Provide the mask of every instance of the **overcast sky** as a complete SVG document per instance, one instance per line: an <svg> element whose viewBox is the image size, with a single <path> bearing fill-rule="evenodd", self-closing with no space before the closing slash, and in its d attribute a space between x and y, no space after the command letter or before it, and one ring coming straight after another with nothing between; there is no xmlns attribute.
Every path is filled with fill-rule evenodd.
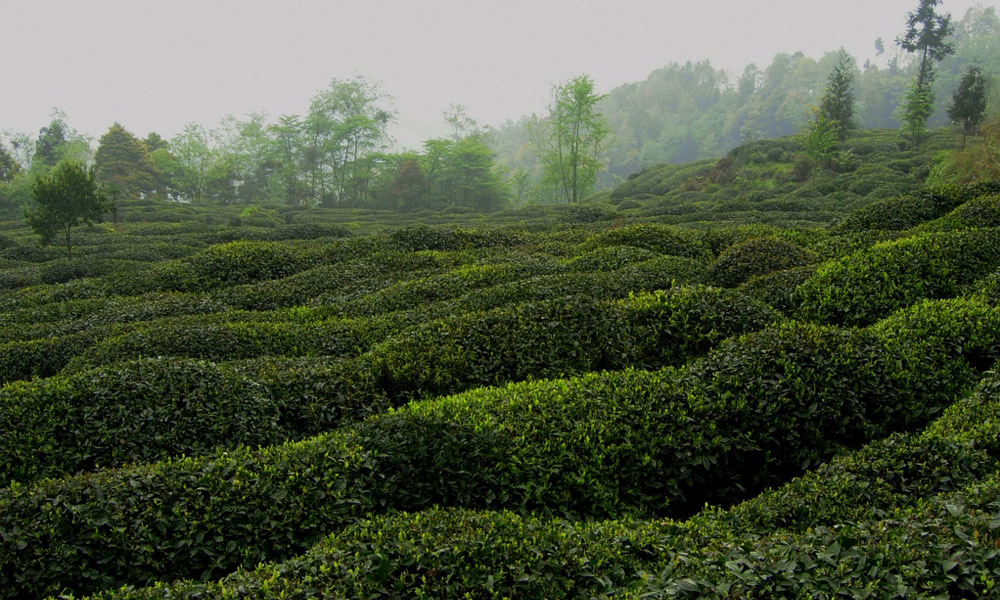
<svg viewBox="0 0 1000 600"><path fill-rule="evenodd" d="M145 0L0 0L0 65L0 130L34 133L48 122L53 107L65 111L70 126L97 139L117 120L141 138L152 130L169 139L191 121L213 128L225 117L264 111L273 119L283 114L304 114L313 95L332 80L364 75L392 95L399 117L393 137L410 147L444 131L441 114L450 104L463 104L471 117L491 126L544 110L553 85L581 73L593 77L600 92L647 77L650 72L669 63L709 59L715 67L739 72L752 61L763 69L776 53L801 51L814 58L843 46L860 60L874 57L874 39L882 36L891 52L893 39L904 31L906 13L917 8L916 0ZM940 8L959 21L971 5L997 6L994 0L944 0Z"/></svg>

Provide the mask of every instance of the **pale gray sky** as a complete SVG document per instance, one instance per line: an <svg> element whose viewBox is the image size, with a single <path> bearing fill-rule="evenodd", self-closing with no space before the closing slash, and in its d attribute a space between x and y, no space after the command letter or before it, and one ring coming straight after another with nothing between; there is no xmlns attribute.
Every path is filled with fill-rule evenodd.
<svg viewBox="0 0 1000 600"><path fill-rule="evenodd" d="M882 36L891 52L893 39L903 31L906 13L916 8L918 0L129 0L0 0L0 49L3 55L0 95L0 129L32 133L48 123L53 106L65 111L69 125L98 139L115 120L141 137L154 130L168 139L193 120L212 129L225 117L263 111L273 119L285 113L304 114L313 95L335 78L348 79L360 74L379 83L394 99L400 118L393 135L404 145L415 147L422 139L444 132L441 113L450 104L465 104L469 115L490 126L544 110L552 85L579 74L590 74L601 92L641 79L668 63L710 59L715 67L739 71L751 61L764 68L776 53L801 51L814 58L843 46L861 61L874 56L874 39ZM971 5L997 6L995 0L944 0L940 8L959 21Z"/></svg>

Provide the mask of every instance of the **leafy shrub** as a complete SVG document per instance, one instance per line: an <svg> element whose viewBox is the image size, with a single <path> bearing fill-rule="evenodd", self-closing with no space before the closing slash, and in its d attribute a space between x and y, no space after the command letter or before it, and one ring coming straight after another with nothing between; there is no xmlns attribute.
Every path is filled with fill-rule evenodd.
<svg viewBox="0 0 1000 600"><path fill-rule="evenodd" d="M76 356L67 366L68 371L77 371L99 365L112 364L121 360L170 356L220 361L269 356L341 356L354 355L365 350L378 339L378 333L360 322L351 320L337 320L326 322L243 322L230 315L219 318L210 314L206 317L183 317L158 320L132 328L127 332L101 341Z"/></svg>
<svg viewBox="0 0 1000 600"><path fill-rule="evenodd" d="M419 403L312 440L261 450L238 449L199 459L177 460L10 488L0 492L0 529L10 533L0 539L0 589L9 598L67 588L80 592L166 578L209 577L241 565L296 555L326 534L375 510L418 510L435 504L553 511L600 516L629 511L687 515L708 500L730 502L797 472L812 461L919 419L949 399L959 383L947 366L912 362L872 334L792 323L733 341L683 371L594 373L576 379L530 382Z"/></svg>
<svg viewBox="0 0 1000 600"><path fill-rule="evenodd" d="M761 237L739 243L726 249L711 267L711 272L715 281L725 287L735 287L753 277L806 265L815 260L808 251L793 243L775 237Z"/></svg>
<svg viewBox="0 0 1000 600"><path fill-rule="evenodd" d="M587 244L588 247L596 248L614 246L631 246L650 250L662 254L693 258L704 258L709 255L709 251L698 234L689 230L669 226L649 224L638 224L608 230L592 237Z"/></svg>
<svg viewBox="0 0 1000 600"><path fill-rule="evenodd" d="M637 263L657 257L657 253L651 250L629 246L609 246L595 249L584 253L570 260L566 264L567 270L580 272L595 271L613 271L630 264Z"/></svg>
<svg viewBox="0 0 1000 600"><path fill-rule="evenodd" d="M894 555L899 549L942 539L937 532L911 539L904 524L923 518L922 499L939 495L936 505L950 507L934 525L952 528L973 513L966 498L975 499L975 507L988 506L999 490L990 480L998 462L970 443L952 440L953 432L936 426L918 435L894 435L837 458L798 479L727 510L710 509L684 522L619 521L580 523L515 514L436 508L414 514L398 513L368 519L329 536L303 556L284 563L242 570L217 583L186 582L101 595L108 600L195 596L221 597L238 590L256 597L281 597L308 584L314 594L334 597L365 596L380 590L415 597L458 597L492 590L529 597L560 597L568 590L590 597L621 591L683 595L712 591L713 586L738 572L734 585L759 584L761 550L772 548L776 533L784 541L836 526L843 533L844 524L878 523L860 537L814 537L815 544L794 545L793 562L813 552L823 551L823 560L797 571L798 579L784 580L787 567L776 569L785 594L795 589L801 596L834 585L851 595L872 585L869 576L859 581L851 568L824 578L813 574L826 563L841 566L857 556L849 545L872 544L884 555ZM906 573L911 585L925 587L931 581L941 582L938 569L903 569L906 563L878 561L879 576L895 582ZM990 556L993 539L988 535L972 536L961 542L962 552L975 556L962 570L981 573L976 585L984 585L982 559ZM992 407L991 419L997 423L997 403L987 401L951 408L943 420L967 428L978 421L968 407ZM694 578L715 564L710 558L724 553L728 569L703 580ZM999 385L995 376L972 397L994 396ZM996 441L1000 437L980 431L976 439ZM887 529L903 535L886 539Z"/></svg>
<svg viewBox="0 0 1000 600"><path fill-rule="evenodd" d="M106 261L84 256L72 261L59 260L48 263L41 269L41 278L43 282L48 284L61 283L74 279L85 277L94 277L106 275L114 270L112 265Z"/></svg>
<svg viewBox="0 0 1000 600"><path fill-rule="evenodd" d="M926 229L935 230L950 230L977 227L989 227L994 228L1000 226L1000 192L990 195L984 195L968 201L940 219L926 225Z"/></svg>
<svg viewBox="0 0 1000 600"><path fill-rule="evenodd" d="M995 230L985 229L943 234L927 234L884 243L857 252L840 261L829 262L821 266L815 274L799 288L802 299L800 313L803 317L829 323L864 325L925 298L946 298L958 295L962 288L997 268L1000 263L1000 241Z"/></svg>
<svg viewBox="0 0 1000 600"><path fill-rule="evenodd" d="M1000 183L991 183L933 187L883 200L876 201L848 216L836 229L842 233L854 233L875 229L904 230L945 215L967 201L985 194L1000 192Z"/></svg>
<svg viewBox="0 0 1000 600"><path fill-rule="evenodd" d="M0 344L0 383L55 375L68 365L74 357L82 353L96 341L108 333L106 328L92 328L87 330L61 335L50 336L39 339L7 342Z"/></svg>
<svg viewBox="0 0 1000 600"><path fill-rule="evenodd" d="M752 277L737 288L741 292L770 306L785 315L793 315L797 310L801 301L796 289L810 278L817 271L818 265L811 265L783 270Z"/></svg>
<svg viewBox="0 0 1000 600"><path fill-rule="evenodd" d="M314 265L314 259L302 251L282 243L238 241L210 247L186 260L191 266L195 275L208 286L237 284L277 279L296 273Z"/></svg>
<svg viewBox="0 0 1000 600"><path fill-rule="evenodd" d="M886 338L891 338L903 345L911 352L927 355L936 354L950 359L961 358L978 371L987 371L1000 357L1000 309L976 298L958 298L942 300L925 300L891 315L873 325L871 329Z"/></svg>

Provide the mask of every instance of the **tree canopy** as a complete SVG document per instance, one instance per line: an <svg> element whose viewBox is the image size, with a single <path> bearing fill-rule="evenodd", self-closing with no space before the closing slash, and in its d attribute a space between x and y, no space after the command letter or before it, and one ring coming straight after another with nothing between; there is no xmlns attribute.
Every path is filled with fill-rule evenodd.
<svg viewBox="0 0 1000 600"><path fill-rule="evenodd" d="M606 144L610 129L596 105L603 97L595 93L593 80L583 74L559 85L553 89L548 118L534 135L543 169L543 183L552 185L563 202L578 202L593 189L597 179L597 173L601 168L600 155Z"/></svg>
<svg viewBox="0 0 1000 600"><path fill-rule="evenodd" d="M49 244L58 236L63 235L68 259L72 261L72 244L71 231L73 227L82 223L98 221L109 206L104 189L97 181L95 170L87 168L75 161L63 160L52 171L35 179L31 186L32 194L36 206L33 210L25 212L25 217L29 225L41 238L43 245Z"/></svg>

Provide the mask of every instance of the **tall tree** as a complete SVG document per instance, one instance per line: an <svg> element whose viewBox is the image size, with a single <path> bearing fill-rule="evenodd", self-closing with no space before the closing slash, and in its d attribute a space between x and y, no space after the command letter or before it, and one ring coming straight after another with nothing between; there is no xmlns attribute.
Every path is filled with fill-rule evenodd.
<svg viewBox="0 0 1000 600"><path fill-rule="evenodd" d="M855 127L854 118L854 107L855 99L853 87L854 77L854 60L849 54L841 49L838 61L829 77L820 102L819 111L827 119L835 124L838 138L844 139L848 131Z"/></svg>
<svg viewBox="0 0 1000 600"><path fill-rule="evenodd" d="M584 74L554 87L548 115L543 125L543 131L536 131L532 137L540 152L540 160L543 166L543 182L554 186L564 202L578 202L595 186L598 171L602 167L599 157L606 144L610 129L602 115L597 110L596 105L604 97L595 93L593 80Z"/></svg>
<svg viewBox="0 0 1000 600"><path fill-rule="evenodd" d="M151 191L157 186L158 174L146 145L118 123L114 123L104 135L100 138L95 156L95 170L98 181L112 188L124 196L134 198Z"/></svg>
<svg viewBox="0 0 1000 600"><path fill-rule="evenodd" d="M99 220L108 207L107 197L103 188L97 181L95 170L87 168L75 161L64 160L47 174L39 177L32 184L32 195L36 205L34 210L25 212L25 218L33 230L41 236L41 240L44 245L51 243L57 236L64 235L68 260L72 260L72 244L71 231L74 226L87 222Z"/></svg>
<svg viewBox="0 0 1000 600"><path fill-rule="evenodd" d="M214 160L214 142L209 133L200 125L196 123L187 124L183 131L172 138L169 145L169 160L162 160L163 166L168 169L173 187L180 196L190 201L203 201L208 195L209 171Z"/></svg>
<svg viewBox="0 0 1000 600"><path fill-rule="evenodd" d="M0 183L6 183L12 181L16 175L20 172L20 166L11 154L0 144Z"/></svg>
<svg viewBox="0 0 1000 600"><path fill-rule="evenodd" d="M300 179L301 174L305 141L303 137L303 125L298 115L282 115L278 122L268 126L268 133L271 144L270 156L275 163L274 174L270 184L279 188L286 204L296 205L305 202L308 196L308 190L303 190L303 184Z"/></svg>
<svg viewBox="0 0 1000 600"><path fill-rule="evenodd" d="M963 77L958 88L954 93L952 103L948 110L948 115L952 122L961 122L963 126L963 141L962 145L964 149L967 134L975 136L985 113L987 104L987 83L981 69L977 66L970 66Z"/></svg>
<svg viewBox="0 0 1000 600"><path fill-rule="evenodd" d="M314 202L342 205L363 203L366 199L371 170L369 155L385 149L389 142L388 126L394 119L394 113L383 105L390 99L376 85L361 77L346 81L333 80L329 88L318 93L313 99L303 127L306 143L303 154L306 176Z"/></svg>
<svg viewBox="0 0 1000 600"><path fill-rule="evenodd" d="M38 172L44 172L53 167L61 161L66 159L84 162L90 159L90 139L78 133L66 123L64 113L56 109L52 113L52 119L49 125L40 129L34 145L34 150L32 158L32 167Z"/></svg>
<svg viewBox="0 0 1000 600"><path fill-rule="evenodd" d="M916 78L905 98L902 115L912 138L918 140L925 130L927 121L933 108L933 84L935 72L934 63L954 53L954 45L946 40L955 30L949 13L938 15L935 10L942 0L920 0L918 10L908 13L906 33L896 41L902 49L910 53L919 53L920 58Z"/></svg>

